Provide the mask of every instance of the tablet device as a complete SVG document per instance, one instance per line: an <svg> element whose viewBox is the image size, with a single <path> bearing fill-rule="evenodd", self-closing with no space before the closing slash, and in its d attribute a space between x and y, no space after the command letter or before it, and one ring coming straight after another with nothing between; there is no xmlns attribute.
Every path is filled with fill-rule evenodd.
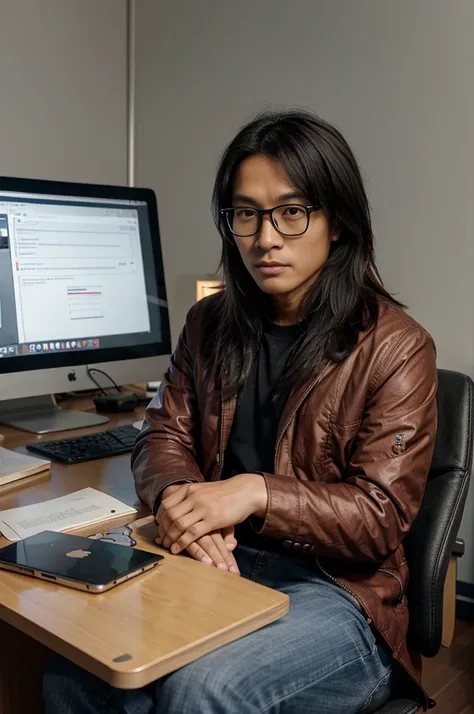
<svg viewBox="0 0 474 714"><path fill-rule="evenodd" d="M127 580L155 567L162 561L164 557L149 552L99 540L63 533L45 531L0 549L0 568L6 569L70 587L93 593L102 593Z"/></svg>

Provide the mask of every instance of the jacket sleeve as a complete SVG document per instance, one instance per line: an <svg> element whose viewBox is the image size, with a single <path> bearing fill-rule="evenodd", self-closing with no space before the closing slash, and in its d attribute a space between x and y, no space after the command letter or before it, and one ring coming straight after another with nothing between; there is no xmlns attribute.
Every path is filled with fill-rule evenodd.
<svg viewBox="0 0 474 714"><path fill-rule="evenodd" d="M204 481L196 461L195 441L196 417L198 410L193 374L192 356L188 342L188 330L186 326L179 339L168 370L163 378L159 391L146 410L145 426L138 438L132 457L132 469L138 496L154 513L162 492L167 486L180 482L197 482Z"/></svg>
<svg viewBox="0 0 474 714"><path fill-rule="evenodd" d="M268 505L263 525L259 532L270 537L296 540L317 556L367 561L382 561L395 550L409 530L419 510L433 453L437 422L436 400L437 378L435 351L431 338L420 328L414 327L405 331L391 348L374 375L375 385L369 393L363 418L345 471L340 482L332 483L303 481L276 474L264 474L268 493Z"/></svg>

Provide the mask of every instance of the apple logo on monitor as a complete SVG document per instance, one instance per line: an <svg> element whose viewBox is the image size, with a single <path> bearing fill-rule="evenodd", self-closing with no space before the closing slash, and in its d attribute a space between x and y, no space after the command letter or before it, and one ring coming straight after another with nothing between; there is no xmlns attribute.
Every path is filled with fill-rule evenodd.
<svg viewBox="0 0 474 714"><path fill-rule="evenodd" d="M67 557L73 558L77 558L81 559L87 557L91 555L91 553L92 552L80 549L78 550L73 550L67 553L66 554Z"/></svg>

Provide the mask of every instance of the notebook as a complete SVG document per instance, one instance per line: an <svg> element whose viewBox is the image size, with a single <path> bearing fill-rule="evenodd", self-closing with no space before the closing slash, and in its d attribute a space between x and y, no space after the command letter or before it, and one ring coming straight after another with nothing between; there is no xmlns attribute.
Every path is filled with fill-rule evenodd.
<svg viewBox="0 0 474 714"><path fill-rule="evenodd" d="M112 518L136 513L136 509L103 492L88 487L78 491L50 500L7 510L0 512L0 531L9 541L17 541L46 530L58 532L70 530Z"/></svg>
<svg viewBox="0 0 474 714"><path fill-rule="evenodd" d="M38 473L49 470L51 462L49 461L33 457L0 447L0 486L7 484Z"/></svg>

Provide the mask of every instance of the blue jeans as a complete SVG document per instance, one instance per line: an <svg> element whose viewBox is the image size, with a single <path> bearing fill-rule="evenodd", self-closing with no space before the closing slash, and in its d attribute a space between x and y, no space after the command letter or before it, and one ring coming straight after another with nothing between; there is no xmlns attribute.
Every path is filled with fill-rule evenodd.
<svg viewBox="0 0 474 714"><path fill-rule="evenodd" d="M262 711L271 714L369 714L383 705L390 695L398 670L386 645L379 642L352 596L303 563L284 556L239 545L236 556L243 576L284 592L290 596L290 612L282 619L200 658L196 661L140 690L118 690L58 656L44 674L44 695L47 714L255 714Z"/></svg>

